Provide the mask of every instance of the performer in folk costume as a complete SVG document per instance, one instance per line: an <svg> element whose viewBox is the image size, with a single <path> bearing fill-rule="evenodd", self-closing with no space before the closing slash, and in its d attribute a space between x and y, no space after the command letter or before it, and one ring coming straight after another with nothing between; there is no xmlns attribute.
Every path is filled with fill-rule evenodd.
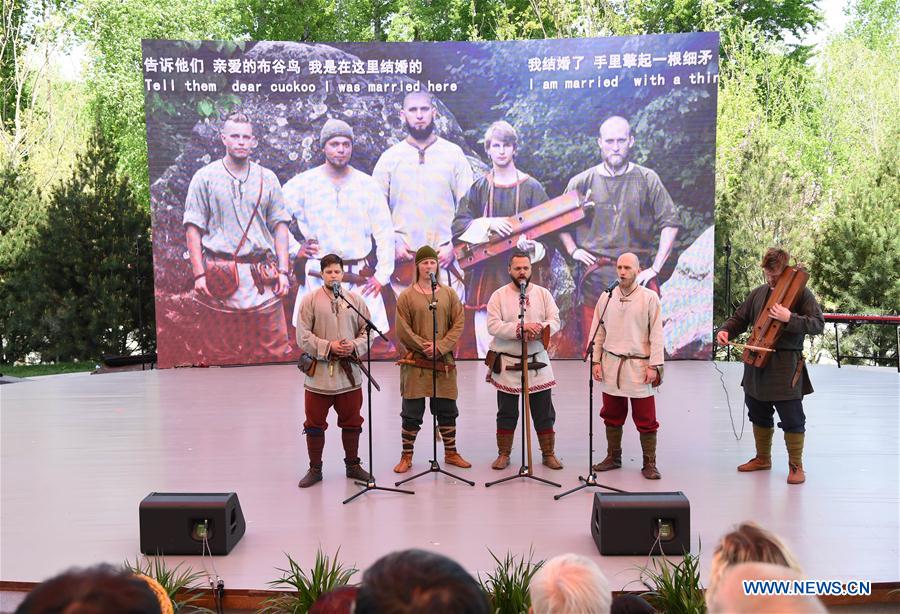
<svg viewBox="0 0 900 614"><path fill-rule="evenodd" d="M660 479L661 475L656 467L657 423L653 388L661 383L664 355L664 341L660 299L656 293L635 282L641 271L638 256L629 252L618 257L616 264L619 285L610 292L603 293L595 306L591 330L596 331L592 359L592 374L594 379L603 383L603 404L600 414L606 426L607 457L593 467L593 471L605 471L621 468L623 426L627 416L630 398L633 420L639 432L643 456L642 475L647 479Z"/></svg>
<svg viewBox="0 0 900 614"><path fill-rule="evenodd" d="M296 272L303 283L300 294L313 293L323 285L318 260L302 258L307 255L316 257L321 253L338 254L344 261L344 285L351 287L363 297L371 314L373 323L384 333L389 328L382 292L394 269L394 237L390 211L380 186L368 175L350 165L353 153L354 135L352 127L340 119L327 119L320 132L320 142L325 158L324 163L295 176L284 185L285 202L304 239L303 245L291 238L291 253L301 252L302 268ZM375 261L371 264L367 262L374 242ZM295 305L293 321L297 320L299 301Z"/></svg>
<svg viewBox="0 0 900 614"><path fill-rule="evenodd" d="M303 297L299 310L297 328L297 342L304 354L300 362L305 374L305 418L304 426L310 465L308 472L299 482L298 487L307 488L322 480L322 459L328 410L333 406L337 414L345 455L346 477L367 483L372 477L362 468L358 452L358 447L363 421L361 410L363 397L361 389L362 377L358 363L366 348L366 324L334 291L335 286L340 287L343 275L343 260L335 254L328 254L319 261L324 285ZM363 297L353 291L345 290L342 295L369 319L369 312Z"/></svg>
<svg viewBox="0 0 900 614"><path fill-rule="evenodd" d="M492 162L492 168L487 174L475 181L459 204L452 226L454 240L472 244L486 243L494 236L509 236L513 230L508 218L546 202L549 198L540 183L529 175L517 169L514 158L518 148L517 131L506 121L492 123L484 135L484 148ZM474 331L478 358L486 357L491 338L487 331L487 301L494 291L508 282L507 259L499 256L473 266L465 272L465 294L466 308L474 311ZM517 248L529 253L533 264L543 259L546 253L545 247L538 241L530 240L523 234L517 240Z"/></svg>
<svg viewBox="0 0 900 614"><path fill-rule="evenodd" d="M494 292L488 301L487 320L488 331L493 337L486 362L489 368L486 380L497 388L498 411L497 416L497 434L498 456L491 467L499 470L508 466L519 412L519 395L521 391L521 335L526 335L529 376L528 389L531 412L543 458L543 464L552 469L562 469L563 465L555 455L555 411L552 403L551 390L556 384L547 350L542 341L542 333L547 326L551 335L560 330L559 310L551 294L546 288L531 284L531 259L526 252L514 251L509 260L508 273L511 281ZM523 281L526 285L526 308L524 322L524 331L520 330L519 317L520 285Z"/></svg>
<svg viewBox="0 0 900 614"><path fill-rule="evenodd" d="M404 290L397 299L396 334L402 348L401 368L402 422L402 457L393 470L398 473L407 472L411 467L415 440L422 424L425 407L425 398L430 398L430 407L437 420L440 435L444 443L445 463L466 469L472 465L458 454L456 447L456 419L459 413L456 402L458 395L456 368L453 353L464 328L464 308L456 292L449 286L440 282L438 274L438 253L431 246L423 246L415 253L416 273L415 283ZM430 275L434 275L438 285L434 290L437 327L437 334L433 336L432 303L432 284ZM436 367L436 392L433 376Z"/></svg>
<svg viewBox="0 0 900 614"><path fill-rule="evenodd" d="M756 457L738 467L738 471L745 472L771 469L771 450L774 431L774 414L777 410L780 421L778 425L783 431L789 459L788 484L799 484L805 481L802 457L805 435L805 416L802 404L803 396L813 392L802 352L805 336L822 334L824 327L824 320L820 306L809 288L804 288L793 312L783 305L775 304L769 309L768 316L785 324L768 364L762 369L745 363L742 383L749 418L753 425L756 450ZM754 289L743 303L718 331L716 341L724 345L754 324L765 308L770 293L788 264L789 255L785 250L772 247L765 252L761 264L767 283Z"/></svg>
<svg viewBox="0 0 900 614"><path fill-rule="evenodd" d="M280 184L274 172L249 159L257 143L252 123L245 114L233 114L221 125L221 139L225 149L225 156L208 164L196 172L189 184L183 219L187 249L194 279L194 299L199 305L199 334L205 361L209 364L281 361L289 356L290 348L282 301L290 286L288 271L288 224L290 217L286 209Z"/></svg>
<svg viewBox="0 0 900 614"><path fill-rule="evenodd" d="M395 237L395 257L397 267L392 278L392 286L398 294L414 282L414 275L404 273L414 261L415 248L428 244L437 250L441 282L452 287L460 297L464 292L462 275L455 263L451 240L451 224L460 200L472 183L472 170L464 153L459 146L437 135L435 123L437 112L432 94L424 92L409 92L403 99L400 118L409 136L382 153L373 170L373 177L385 194L392 214Z"/></svg>

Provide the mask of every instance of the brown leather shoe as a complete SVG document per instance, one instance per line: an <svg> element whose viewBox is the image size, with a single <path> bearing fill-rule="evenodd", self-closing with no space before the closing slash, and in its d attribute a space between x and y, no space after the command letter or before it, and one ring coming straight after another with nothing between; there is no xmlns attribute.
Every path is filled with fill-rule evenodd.
<svg viewBox="0 0 900 614"><path fill-rule="evenodd" d="M321 465L316 466L311 466L305 476L299 481L298 486L300 488L308 488L323 480Z"/></svg>
<svg viewBox="0 0 900 614"><path fill-rule="evenodd" d="M402 453L401 458L397 465L392 469L396 473L403 473L408 472L412 465L412 453Z"/></svg>
<svg viewBox="0 0 900 614"><path fill-rule="evenodd" d="M661 479L661 475L658 470L655 464L655 461L645 458L643 468L642 466L641 472L644 478L650 480L656 480Z"/></svg>
<svg viewBox="0 0 900 614"><path fill-rule="evenodd" d="M510 461L510 457L508 455L500 454L491 465L492 469L499 470L505 469L509 465Z"/></svg>
<svg viewBox="0 0 900 614"><path fill-rule="evenodd" d="M748 472L764 470L771 470L771 459L762 459L758 457L756 457L743 464L738 466L737 469L740 472Z"/></svg>
<svg viewBox="0 0 900 614"><path fill-rule="evenodd" d="M800 484L805 482L805 473L801 465L789 464L789 474L787 479L787 483L792 484Z"/></svg>
<svg viewBox="0 0 900 614"><path fill-rule="evenodd" d="M592 471L603 472L620 468L622 467L621 452L617 455L613 454L608 454L604 460L599 463L592 466Z"/></svg>
<svg viewBox="0 0 900 614"><path fill-rule="evenodd" d="M563 469L563 466L556 456L552 453L543 455L542 463L549 468L555 470L559 470Z"/></svg>
<svg viewBox="0 0 900 614"><path fill-rule="evenodd" d="M444 460L446 464L451 465L462 468L470 468L472 465L457 452L453 451L454 452L445 452Z"/></svg>
<svg viewBox="0 0 900 614"><path fill-rule="evenodd" d="M363 469L360 463L346 464L346 477L352 479L368 483L372 478L371 474Z"/></svg>

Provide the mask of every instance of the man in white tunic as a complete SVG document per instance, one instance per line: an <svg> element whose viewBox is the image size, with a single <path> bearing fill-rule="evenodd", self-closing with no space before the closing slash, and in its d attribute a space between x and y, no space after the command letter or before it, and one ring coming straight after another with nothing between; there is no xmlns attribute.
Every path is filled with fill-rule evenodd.
<svg viewBox="0 0 900 614"><path fill-rule="evenodd" d="M381 187L388 200L394 227L396 271L391 283L397 295L415 282L415 252L421 246L428 245L437 250L441 283L451 286L460 298L464 300L463 274L455 263L451 240L451 226L458 204L472 183L473 179L471 167L460 147L436 135L434 122L437 112L429 92L412 92L404 98L400 115L409 136L391 147L382 154L373 170L373 177Z"/></svg>
<svg viewBox="0 0 900 614"><path fill-rule="evenodd" d="M595 380L603 383L603 404L600 414L605 423L608 451L606 458L592 468L597 472L621 468L621 446L623 425L627 416L629 399L631 400L632 418L639 432L643 455L642 475L647 479L661 479L656 466L657 423L653 389L661 383L664 358L664 341L660 300L655 292L635 282L641 270L636 254L626 253L618 257L616 265L619 284L614 290L602 294L595 306L592 327L596 333L592 359L592 373Z"/></svg>
<svg viewBox="0 0 900 614"><path fill-rule="evenodd" d="M555 411L552 403L551 390L556 384L548 353L542 339L543 330L548 327L551 336L560 330L559 310L551 293L546 288L531 284L531 261L528 253L516 250L509 259L509 274L511 282L493 292L487 305L487 328L493 338L487 360L489 368L486 380L497 388L498 409L497 418L497 434L498 457L491 466L495 469L504 469L509 463L519 411L519 396L522 391L522 334L527 342L528 393L532 417L542 453L544 465L552 469L563 469L562 465L555 455ZM521 284L525 284L525 306L524 331L519 325Z"/></svg>
<svg viewBox="0 0 900 614"><path fill-rule="evenodd" d="M305 285L295 304L293 322L297 326L301 295L313 293L324 285L316 254L331 253L340 256L344 263L344 290L353 289L361 294L372 316L373 323L383 332L388 331L388 321L381 290L387 284L394 269L393 244L393 228L386 200L378 184L368 175L350 166L353 149L353 129L343 120L329 119L323 126L319 137L325 156L325 163L302 173L289 180L284 187L286 205L305 240L306 253L314 257L307 260L304 269ZM373 238L375 243L376 266L367 266L366 258L371 251ZM301 248L292 238L292 254Z"/></svg>

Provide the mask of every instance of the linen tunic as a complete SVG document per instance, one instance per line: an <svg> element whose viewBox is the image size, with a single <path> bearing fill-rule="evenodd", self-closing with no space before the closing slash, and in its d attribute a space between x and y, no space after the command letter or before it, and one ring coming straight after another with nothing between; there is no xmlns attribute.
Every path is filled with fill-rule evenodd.
<svg viewBox="0 0 900 614"><path fill-rule="evenodd" d="M297 329L297 341L301 350L316 358L318 362L314 376L305 378L304 385L306 389L316 393L333 395L361 388L362 376L358 365L351 365L354 382L352 384L343 369L337 364L332 364L338 359L330 355L330 342L345 339L353 342L357 357L363 357L366 350L366 340L365 323L341 298L337 299L324 287L303 297L300 305ZM369 312L361 296L354 292L345 291L344 295L364 316L369 317Z"/></svg>
<svg viewBox="0 0 900 614"><path fill-rule="evenodd" d="M431 293L424 294L411 285L399 295L397 302L396 332L404 354L409 350L417 352L419 358L429 360L422 352L423 345L432 340L433 332L432 312L428 307L431 301ZM465 317L462 303L453 289L440 284L434 293L437 304L436 318L437 324L436 347L440 355L437 362L440 367L442 356L445 364L455 364L453 352L463 331ZM432 370L409 365L401 365L401 394L404 399L415 399L433 396ZM437 397L447 399L458 398L457 375L455 369L447 373L438 372L436 381Z"/></svg>
<svg viewBox="0 0 900 614"><path fill-rule="evenodd" d="M664 339L660 300L656 293L642 286L635 286L627 295L618 287L614 289L611 296L604 292L595 306L591 331L597 331L593 351L592 362L601 364L603 372L602 390L610 395L635 398L645 398L655 394L652 385L644 383L647 366L663 367L664 358ZM603 324L598 328L599 319L604 307ZM622 356L640 356L648 358L619 358Z"/></svg>

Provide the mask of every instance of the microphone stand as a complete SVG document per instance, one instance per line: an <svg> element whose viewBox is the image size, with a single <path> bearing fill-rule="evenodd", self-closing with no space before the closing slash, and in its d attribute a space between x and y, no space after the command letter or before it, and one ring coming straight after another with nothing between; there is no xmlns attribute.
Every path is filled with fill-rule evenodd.
<svg viewBox="0 0 900 614"><path fill-rule="evenodd" d="M593 469L593 394L594 382L592 374L593 361L592 362L595 339L600 327L604 324L603 318L610 302L613 288L607 289L608 299L602 311L597 325L587 344L583 359L588 364L589 418L589 459L587 477L579 476L578 480L584 484L554 496L554 500L558 500L568 495L588 487L596 487L619 492L628 492L623 490L602 484L597 481L596 473Z"/></svg>
<svg viewBox="0 0 900 614"><path fill-rule="evenodd" d="M526 297L524 287L520 286L521 290L519 302L520 309L518 318L521 341L522 369L521 374L521 411L522 415L521 428L521 447L522 461L517 474L486 483L486 487L519 478L527 478L557 487L562 485L533 475L530 464L531 460L530 445L530 430L526 439L526 426L529 422L530 416L530 403L527 378L528 358L526 334L524 326L524 321ZM529 448L528 461L526 463L526 444Z"/></svg>
<svg viewBox="0 0 900 614"><path fill-rule="evenodd" d="M437 284L436 280L431 280L431 300L429 307L432 317L432 398L430 399L433 422L432 436L431 438L433 445L433 457L430 461L429 469L395 483L395 487L430 473L441 473L468 484L474 487L475 483L444 470L439 463L437 453L437 439L434 432L439 431L435 411L435 405L437 402L436 379L436 362L437 352L436 345L437 323L436 315L437 307L436 295L435 295Z"/></svg>
<svg viewBox="0 0 900 614"><path fill-rule="evenodd" d="M372 435L372 391L373 383L380 391L380 388L371 376L371 331L375 331L384 340L384 335L374 324L371 320L364 315L339 290L332 290L339 297L366 323L366 357L367 367L360 366L367 378L367 388L368 392L367 399L368 445L369 473L371 477L367 482L355 481L355 484L364 488L341 503L345 504L370 491L377 490L410 494L416 494L412 491L377 486L376 479L374 473Z"/></svg>

